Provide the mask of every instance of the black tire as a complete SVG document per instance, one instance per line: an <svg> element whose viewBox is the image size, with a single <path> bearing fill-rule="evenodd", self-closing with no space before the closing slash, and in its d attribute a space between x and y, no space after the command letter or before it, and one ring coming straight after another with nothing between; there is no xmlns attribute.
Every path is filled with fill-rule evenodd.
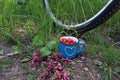
<svg viewBox="0 0 120 80"><path fill-rule="evenodd" d="M99 14L96 16L94 17L93 15L94 18L90 20L89 20L84 24L75 26L75 28L77 32L77 33L82 34L80 33L84 33L93 29L101 25L102 24L115 14L120 8L120 0L111 0L108 2L109 3L105 5L107 6L103 7L105 8L101 10L100 14ZM71 31L69 32L73 31L72 28L68 28L69 25L61 24L63 23L59 21L54 17L52 12L49 6L48 1L49 0L43 0L44 4L44 6L47 11L51 17L52 19L53 17L54 23L55 23L62 27L66 30Z"/></svg>

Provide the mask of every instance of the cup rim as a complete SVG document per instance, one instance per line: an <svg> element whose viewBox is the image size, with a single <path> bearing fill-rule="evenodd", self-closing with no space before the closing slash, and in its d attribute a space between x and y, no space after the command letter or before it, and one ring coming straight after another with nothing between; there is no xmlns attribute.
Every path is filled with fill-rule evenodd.
<svg viewBox="0 0 120 80"><path fill-rule="evenodd" d="M62 38L71 38L75 40L77 43L79 41L76 37L72 36L62 36L61 38L60 36L60 40Z"/></svg>

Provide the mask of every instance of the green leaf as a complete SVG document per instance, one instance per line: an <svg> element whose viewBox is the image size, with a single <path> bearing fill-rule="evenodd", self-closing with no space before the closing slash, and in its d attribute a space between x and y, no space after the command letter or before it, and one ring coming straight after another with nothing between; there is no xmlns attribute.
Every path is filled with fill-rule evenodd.
<svg viewBox="0 0 120 80"><path fill-rule="evenodd" d="M17 47L20 49L22 49L22 43L18 41L17 43Z"/></svg>
<svg viewBox="0 0 120 80"><path fill-rule="evenodd" d="M0 55L3 55L4 54L3 50L0 50Z"/></svg>
<svg viewBox="0 0 120 80"><path fill-rule="evenodd" d="M48 41L47 45L45 45L51 49L53 49L56 45L57 41L53 40L52 41Z"/></svg>
<svg viewBox="0 0 120 80"><path fill-rule="evenodd" d="M43 45L43 37L41 35L37 35L33 38L32 45L32 46L41 45Z"/></svg>
<svg viewBox="0 0 120 80"><path fill-rule="evenodd" d="M21 48L20 48L17 46L12 46L12 48L14 52L18 52L18 54L22 54L22 52Z"/></svg>
<svg viewBox="0 0 120 80"><path fill-rule="evenodd" d="M2 16L0 14L0 25L1 27L3 23L2 22Z"/></svg>
<svg viewBox="0 0 120 80"><path fill-rule="evenodd" d="M40 52L41 56L47 56L51 54L51 51L46 47L44 47L40 49Z"/></svg>
<svg viewBox="0 0 120 80"><path fill-rule="evenodd" d="M0 61L0 67L4 68L7 67L11 66L13 63L12 62Z"/></svg>
<svg viewBox="0 0 120 80"><path fill-rule="evenodd" d="M29 58L25 58L20 61L23 63L30 61L30 59Z"/></svg>
<svg viewBox="0 0 120 80"><path fill-rule="evenodd" d="M29 72L28 75L31 79L32 78L36 77L36 74L35 74L31 72Z"/></svg>
<svg viewBox="0 0 120 80"><path fill-rule="evenodd" d="M115 69L114 67L114 70L116 73L120 73L120 67L116 67Z"/></svg>

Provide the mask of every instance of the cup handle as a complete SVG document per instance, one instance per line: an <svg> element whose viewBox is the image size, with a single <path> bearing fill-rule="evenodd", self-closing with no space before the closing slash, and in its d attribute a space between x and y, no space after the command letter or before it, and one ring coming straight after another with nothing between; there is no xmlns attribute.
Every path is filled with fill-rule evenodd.
<svg viewBox="0 0 120 80"><path fill-rule="evenodd" d="M78 44L78 49L77 53L80 54L78 53L84 52L84 50L86 47L86 43L83 41L79 41ZM82 47L79 46L82 45ZM79 47L80 47L80 48L79 49Z"/></svg>

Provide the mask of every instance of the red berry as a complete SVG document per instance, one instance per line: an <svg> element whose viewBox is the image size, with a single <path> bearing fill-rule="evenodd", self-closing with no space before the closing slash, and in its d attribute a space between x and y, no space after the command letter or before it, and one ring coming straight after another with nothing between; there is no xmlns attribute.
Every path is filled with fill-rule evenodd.
<svg viewBox="0 0 120 80"><path fill-rule="evenodd" d="M60 41L65 44L76 44L76 41L70 38L61 38Z"/></svg>

